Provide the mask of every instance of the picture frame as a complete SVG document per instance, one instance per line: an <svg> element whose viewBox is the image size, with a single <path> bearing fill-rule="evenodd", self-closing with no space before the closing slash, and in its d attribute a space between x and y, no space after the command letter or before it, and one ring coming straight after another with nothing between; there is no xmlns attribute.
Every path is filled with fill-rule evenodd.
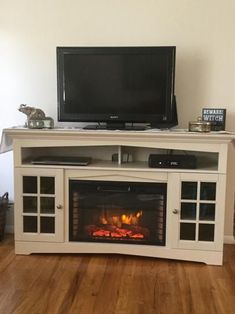
<svg viewBox="0 0 235 314"><path fill-rule="evenodd" d="M221 131L225 130L226 118L226 109L222 108L203 108L202 111L202 120L211 123L211 131Z"/></svg>

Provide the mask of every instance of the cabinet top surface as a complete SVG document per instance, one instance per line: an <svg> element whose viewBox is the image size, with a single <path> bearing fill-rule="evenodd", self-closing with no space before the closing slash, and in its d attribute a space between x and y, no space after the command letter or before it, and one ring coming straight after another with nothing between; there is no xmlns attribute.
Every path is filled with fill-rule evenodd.
<svg viewBox="0 0 235 314"><path fill-rule="evenodd" d="M70 138L68 137L89 138L122 138L131 139L129 138L137 139L135 138L144 139L154 139L161 140L174 139L196 141L209 141L211 140L217 142L229 142L235 140L235 133L233 132L224 131L204 133L194 132L190 132L186 130L180 129L165 130L151 129L143 131L134 131L112 130L85 130L81 128L65 128L43 129L30 129L22 127L11 127L3 130L3 135L13 138L41 138L50 138L63 137Z"/></svg>

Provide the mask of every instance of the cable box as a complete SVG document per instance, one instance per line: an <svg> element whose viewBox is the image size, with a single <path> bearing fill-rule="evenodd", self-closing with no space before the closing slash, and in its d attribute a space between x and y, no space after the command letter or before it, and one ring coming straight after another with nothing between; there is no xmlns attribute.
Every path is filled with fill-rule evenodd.
<svg viewBox="0 0 235 314"><path fill-rule="evenodd" d="M195 169L197 166L197 159L195 155L183 155L163 154L149 154L148 164L150 168L169 168L190 169Z"/></svg>
<svg viewBox="0 0 235 314"><path fill-rule="evenodd" d="M39 165L66 165L83 166L87 166L91 161L91 157L86 157L68 156L40 156L31 161L32 164Z"/></svg>

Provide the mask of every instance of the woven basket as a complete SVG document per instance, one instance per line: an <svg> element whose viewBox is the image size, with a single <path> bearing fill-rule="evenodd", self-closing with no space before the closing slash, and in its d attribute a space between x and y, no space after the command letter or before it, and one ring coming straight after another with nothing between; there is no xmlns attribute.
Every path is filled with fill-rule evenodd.
<svg viewBox="0 0 235 314"><path fill-rule="evenodd" d="M3 240L4 236L5 225L6 219L6 211L8 207L8 194L7 192L1 197L0 198L0 241Z"/></svg>

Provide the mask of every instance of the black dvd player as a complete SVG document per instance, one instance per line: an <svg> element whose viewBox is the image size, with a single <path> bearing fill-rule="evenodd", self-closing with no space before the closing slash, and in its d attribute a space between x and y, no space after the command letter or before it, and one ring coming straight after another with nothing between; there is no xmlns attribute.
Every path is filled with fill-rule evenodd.
<svg viewBox="0 0 235 314"><path fill-rule="evenodd" d="M79 166L87 166L91 161L91 157L69 156L40 156L31 161L32 164L39 165L65 165L72 166L70 165Z"/></svg>
<svg viewBox="0 0 235 314"><path fill-rule="evenodd" d="M190 169L195 169L197 166L197 159L195 155L186 155L160 154L149 154L148 164L150 168L169 168Z"/></svg>

